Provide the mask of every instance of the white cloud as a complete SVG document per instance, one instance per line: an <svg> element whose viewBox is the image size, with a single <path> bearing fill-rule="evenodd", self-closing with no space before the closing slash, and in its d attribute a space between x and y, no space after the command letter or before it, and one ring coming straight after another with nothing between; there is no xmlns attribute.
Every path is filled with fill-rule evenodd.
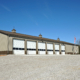
<svg viewBox="0 0 80 80"><path fill-rule="evenodd" d="M10 12L12 11L7 7L3 5L1 5L4 9Z"/></svg>
<svg viewBox="0 0 80 80"><path fill-rule="evenodd" d="M48 16L47 15L43 13L43 14L48 20Z"/></svg>
<svg viewBox="0 0 80 80"><path fill-rule="evenodd" d="M37 26L38 26L38 25L37 21L33 18L33 15L32 17L29 13L28 16L33 23Z"/></svg>

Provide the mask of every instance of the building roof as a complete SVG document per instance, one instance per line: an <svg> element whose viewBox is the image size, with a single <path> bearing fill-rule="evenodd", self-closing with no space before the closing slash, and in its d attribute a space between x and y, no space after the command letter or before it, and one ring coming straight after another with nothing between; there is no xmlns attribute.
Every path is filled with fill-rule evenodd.
<svg viewBox="0 0 80 80"><path fill-rule="evenodd" d="M51 39L40 37L28 35L19 33L15 33L7 31L0 30L0 33L2 33L6 35L12 36L15 37L13 36L17 37L26 38L39 40L52 42L65 44L75 45L73 44L68 42L62 41Z"/></svg>

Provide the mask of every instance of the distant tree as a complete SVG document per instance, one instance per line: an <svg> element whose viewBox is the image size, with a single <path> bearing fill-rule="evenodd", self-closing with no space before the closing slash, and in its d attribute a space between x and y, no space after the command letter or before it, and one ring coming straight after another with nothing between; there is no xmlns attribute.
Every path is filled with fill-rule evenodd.
<svg viewBox="0 0 80 80"><path fill-rule="evenodd" d="M79 45L80 45L80 39L75 42Z"/></svg>
<svg viewBox="0 0 80 80"><path fill-rule="evenodd" d="M79 55L80 53L80 39L75 42L79 45Z"/></svg>

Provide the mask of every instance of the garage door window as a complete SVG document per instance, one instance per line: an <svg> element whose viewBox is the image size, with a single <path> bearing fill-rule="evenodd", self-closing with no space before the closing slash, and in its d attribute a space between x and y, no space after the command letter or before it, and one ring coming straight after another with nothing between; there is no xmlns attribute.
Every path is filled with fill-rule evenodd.
<svg viewBox="0 0 80 80"><path fill-rule="evenodd" d="M38 49L38 51L45 51L45 49Z"/></svg>
<svg viewBox="0 0 80 80"><path fill-rule="evenodd" d="M36 51L36 49L27 48L27 50Z"/></svg>
<svg viewBox="0 0 80 80"><path fill-rule="evenodd" d="M24 48L13 48L13 50L24 50Z"/></svg>
<svg viewBox="0 0 80 80"><path fill-rule="evenodd" d="M46 51L54 51L52 50L46 49L48 50Z"/></svg>
<svg viewBox="0 0 80 80"><path fill-rule="evenodd" d="M61 52L65 52L65 50L61 50Z"/></svg>

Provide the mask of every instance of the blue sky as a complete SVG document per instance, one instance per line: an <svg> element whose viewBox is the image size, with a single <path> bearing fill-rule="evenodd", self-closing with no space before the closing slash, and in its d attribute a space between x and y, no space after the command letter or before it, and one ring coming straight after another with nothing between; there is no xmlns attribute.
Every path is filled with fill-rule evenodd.
<svg viewBox="0 0 80 80"><path fill-rule="evenodd" d="M13 27L18 31L16 32L30 35L37 36L41 33L43 37L53 39L57 40L56 39L59 37L61 41L65 41L67 42L74 43L74 35L78 41L79 38L80 40L80 0L0 0L0 30L3 30L10 31L14 28Z"/></svg>

